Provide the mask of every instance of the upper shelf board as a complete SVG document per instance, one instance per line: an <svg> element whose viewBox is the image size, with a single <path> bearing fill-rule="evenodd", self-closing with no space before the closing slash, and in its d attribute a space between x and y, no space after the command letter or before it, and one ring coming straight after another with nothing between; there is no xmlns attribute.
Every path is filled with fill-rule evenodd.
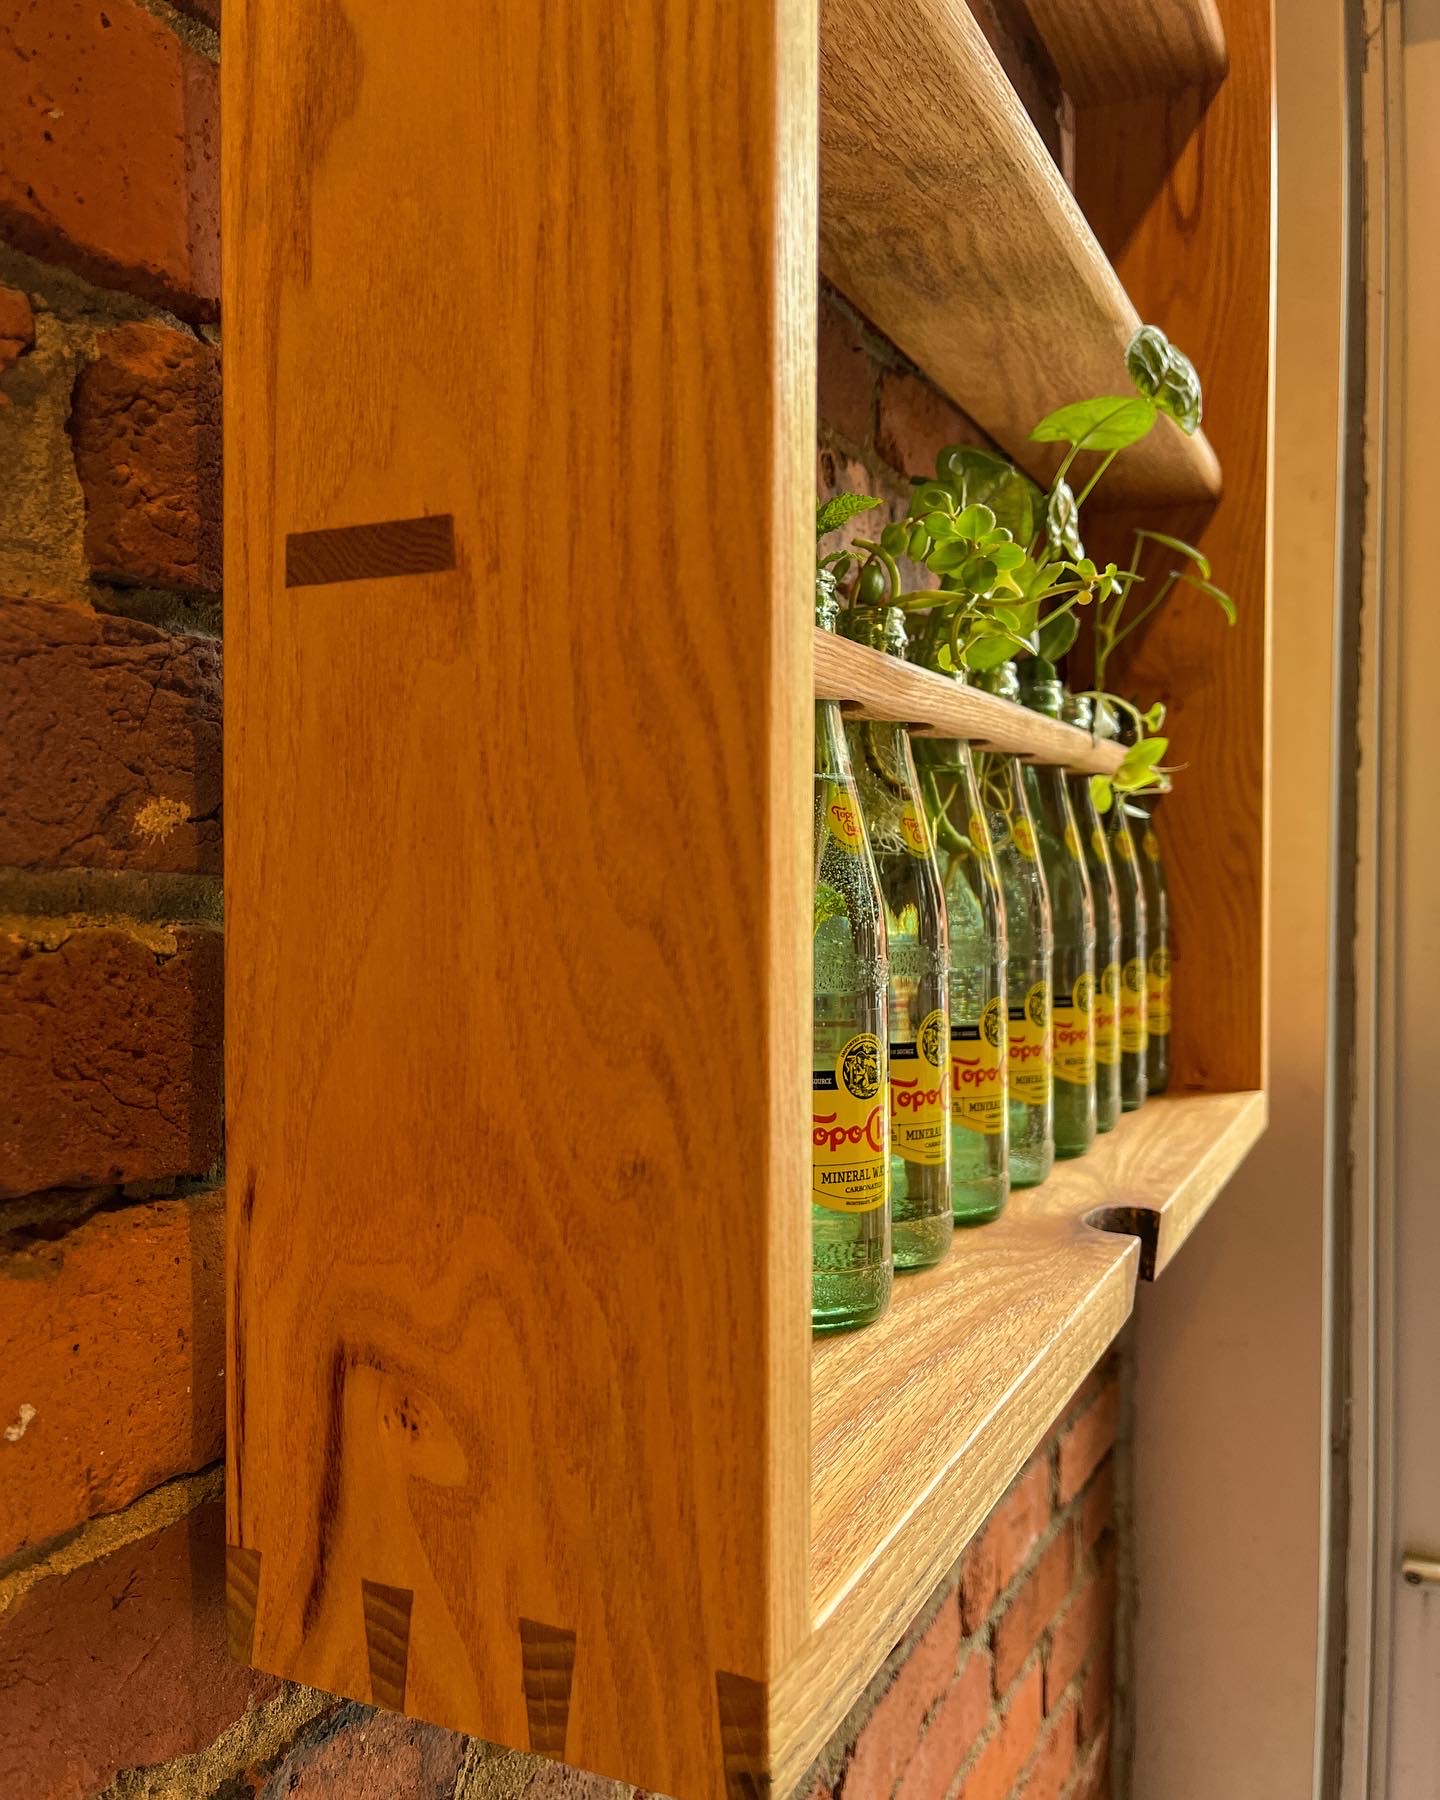
<svg viewBox="0 0 1440 1800"><path fill-rule="evenodd" d="M1141 320L963 0L821 0L821 265L825 275L1021 465L1044 481L1058 465L1052 447L1032 444L1028 433L1048 412L1075 400L1129 389L1123 354ZM1221 491L1221 467L1203 432L1189 439L1166 417L1141 444L1121 453L1090 504L1110 509L1213 503Z"/></svg>
<svg viewBox="0 0 1440 1800"><path fill-rule="evenodd" d="M980 746L1017 753L1037 762L1052 763L1091 773L1112 774L1126 754L1119 744L1094 740L1086 733L1026 708L817 628L814 637L816 699L838 700L849 716L906 723L919 736L961 738Z"/></svg>
<svg viewBox="0 0 1440 1800"><path fill-rule="evenodd" d="M1065 88L1076 105L1084 106L1165 93L1189 87L1214 88L1229 70L1226 41L1215 0L1028 0L1029 15L1050 53Z"/></svg>
<svg viewBox="0 0 1440 1800"><path fill-rule="evenodd" d="M890 1310L864 1331L817 1341L812 1354L812 1634L777 1682L772 1696L775 1792L798 1779L1131 1312L1137 1278L1159 1274L1188 1237L1265 1127L1263 1092L1163 1097L1128 1115L1080 1160L1060 1163L1043 1186L1014 1194L1000 1219L978 1230L959 1231L950 1254L937 1268L897 1280Z"/></svg>

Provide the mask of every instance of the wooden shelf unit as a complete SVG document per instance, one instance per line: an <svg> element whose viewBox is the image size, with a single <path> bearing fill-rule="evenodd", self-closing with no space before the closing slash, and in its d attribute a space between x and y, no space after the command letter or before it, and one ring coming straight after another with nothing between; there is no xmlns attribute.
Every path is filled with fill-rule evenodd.
<svg viewBox="0 0 1440 1800"><path fill-rule="evenodd" d="M815 697L839 702L846 713L859 718L907 723L915 735L964 739L982 747L1017 753L1034 762L1058 764L1078 770L1110 775L1118 768L1126 752L1118 744L1096 740L1074 727L1053 720L1010 701L977 690L816 627L814 641Z"/></svg>
<svg viewBox="0 0 1440 1800"><path fill-rule="evenodd" d="M232 1650L259 1668L693 1800L783 1795L1129 1311L1142 1264L1164 1267L1262 1125L1264 1067L1266 322L1270 113L1258 78L1184 147L1187 206L1148 207L1131 121L1087 115L1084 166L1114 197L1103 235L1153 317L1205 353L1234 374L1207 392L1218 448L1241 479L1221 497L1214 453L1161 425L1122 493L1134 505L1188 501L1244 607L1220 663L1198 613L1143 635L1131 669L1167 699L1192 775L1159 824L1173 878L1177 1011L1175 1088L900 1293L872 1333L811 1346L807 1209L813 696L1093 768L1115 750L812 633L817 168L826 179L825 264L869 314L1018 455L1030 423L1054 402L1112 386L1134 313L959 0L826 0L824 110L817 112L819 22L812 0L617 12L608 0L476 12L469 0L434 0L422 20L381 0L228 0L225 63L228 1576ZM745 501L719 545L717 471ZM1240 0L1221 3L1240 60Z"/></svg>
<svg viewBox="0 0 1440 1800"><path fill-rule="evenodd" d="M1026 0L1029 16L1044 40L1070 99L1080 107L1162 94L1185 88L1211 89L1224 79L1229 66L1226 38L1215 0Z"/></svg>
<svg viewBox="0 0 1440 1800"><path fill-rule="evenodd" d="M1129 391L1123 352L1142 320L963 0L822 0L820 152L822 269L826 276L1022 466L1045 480L1059 461L1053 447L1030 442L1031 428L1057 406L1094 395ZM1203 432L1190 439L1162 418L1146 441L1115 462L1096 498L1107 508L1213 504L1221 490L1220 465Z"/></svg>

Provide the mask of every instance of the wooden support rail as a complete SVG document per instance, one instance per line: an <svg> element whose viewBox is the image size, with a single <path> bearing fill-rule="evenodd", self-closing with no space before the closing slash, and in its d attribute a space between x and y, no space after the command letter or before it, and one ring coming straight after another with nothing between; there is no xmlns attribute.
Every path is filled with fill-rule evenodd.
<svg viewBox="0 0 1440 1800"><path fill-rule="evenodd" d="M1082 731L1010 702L817 628L814 637L816 699L837 700L850 716L906 723L917 736L963 738L980 746L1017 753L1037 762L1060 764L1078 770L1107 774L1117 770L1125 752L1119 744L1095 740Z"/></svg>

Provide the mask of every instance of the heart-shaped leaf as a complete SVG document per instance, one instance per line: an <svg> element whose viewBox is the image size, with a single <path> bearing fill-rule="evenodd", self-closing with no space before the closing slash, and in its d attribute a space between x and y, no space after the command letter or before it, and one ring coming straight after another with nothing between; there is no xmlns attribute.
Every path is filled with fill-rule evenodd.
<svg viewBox="0 0 1440 1800"><path fill-rule="evenodd" d="M1031 431L1031 439L1038 442L1064 442L1086 449L1100 451L1126 448L1146 436L1156 421L1156 403L1145 396L1106 396L1070 404L1051 414Z"/></svg>

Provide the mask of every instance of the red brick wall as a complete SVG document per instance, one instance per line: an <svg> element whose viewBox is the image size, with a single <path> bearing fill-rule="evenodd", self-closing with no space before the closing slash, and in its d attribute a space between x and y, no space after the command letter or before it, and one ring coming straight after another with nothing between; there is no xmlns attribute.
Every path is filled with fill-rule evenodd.
<svg viewBox="0 0 1440 1800"><path fill-rule="evenodd" d="M220 337L217 317L216 0L19 0L0 24L0 1497L0 1797L17 1800L417 1797L628 1794L626 1790L245 1671L227 1658L222 1600L223 1306L220 845ZM1109 1692L1113 1565L1108 1386L1025 1473L941 1599L822 1764L823 1782L852 1800L891 1792L938 1798L963 1771L966 1794L1099 1794ZM878 485L891 502L965 421L838 302L822 318L821 486Z"/></svg>

